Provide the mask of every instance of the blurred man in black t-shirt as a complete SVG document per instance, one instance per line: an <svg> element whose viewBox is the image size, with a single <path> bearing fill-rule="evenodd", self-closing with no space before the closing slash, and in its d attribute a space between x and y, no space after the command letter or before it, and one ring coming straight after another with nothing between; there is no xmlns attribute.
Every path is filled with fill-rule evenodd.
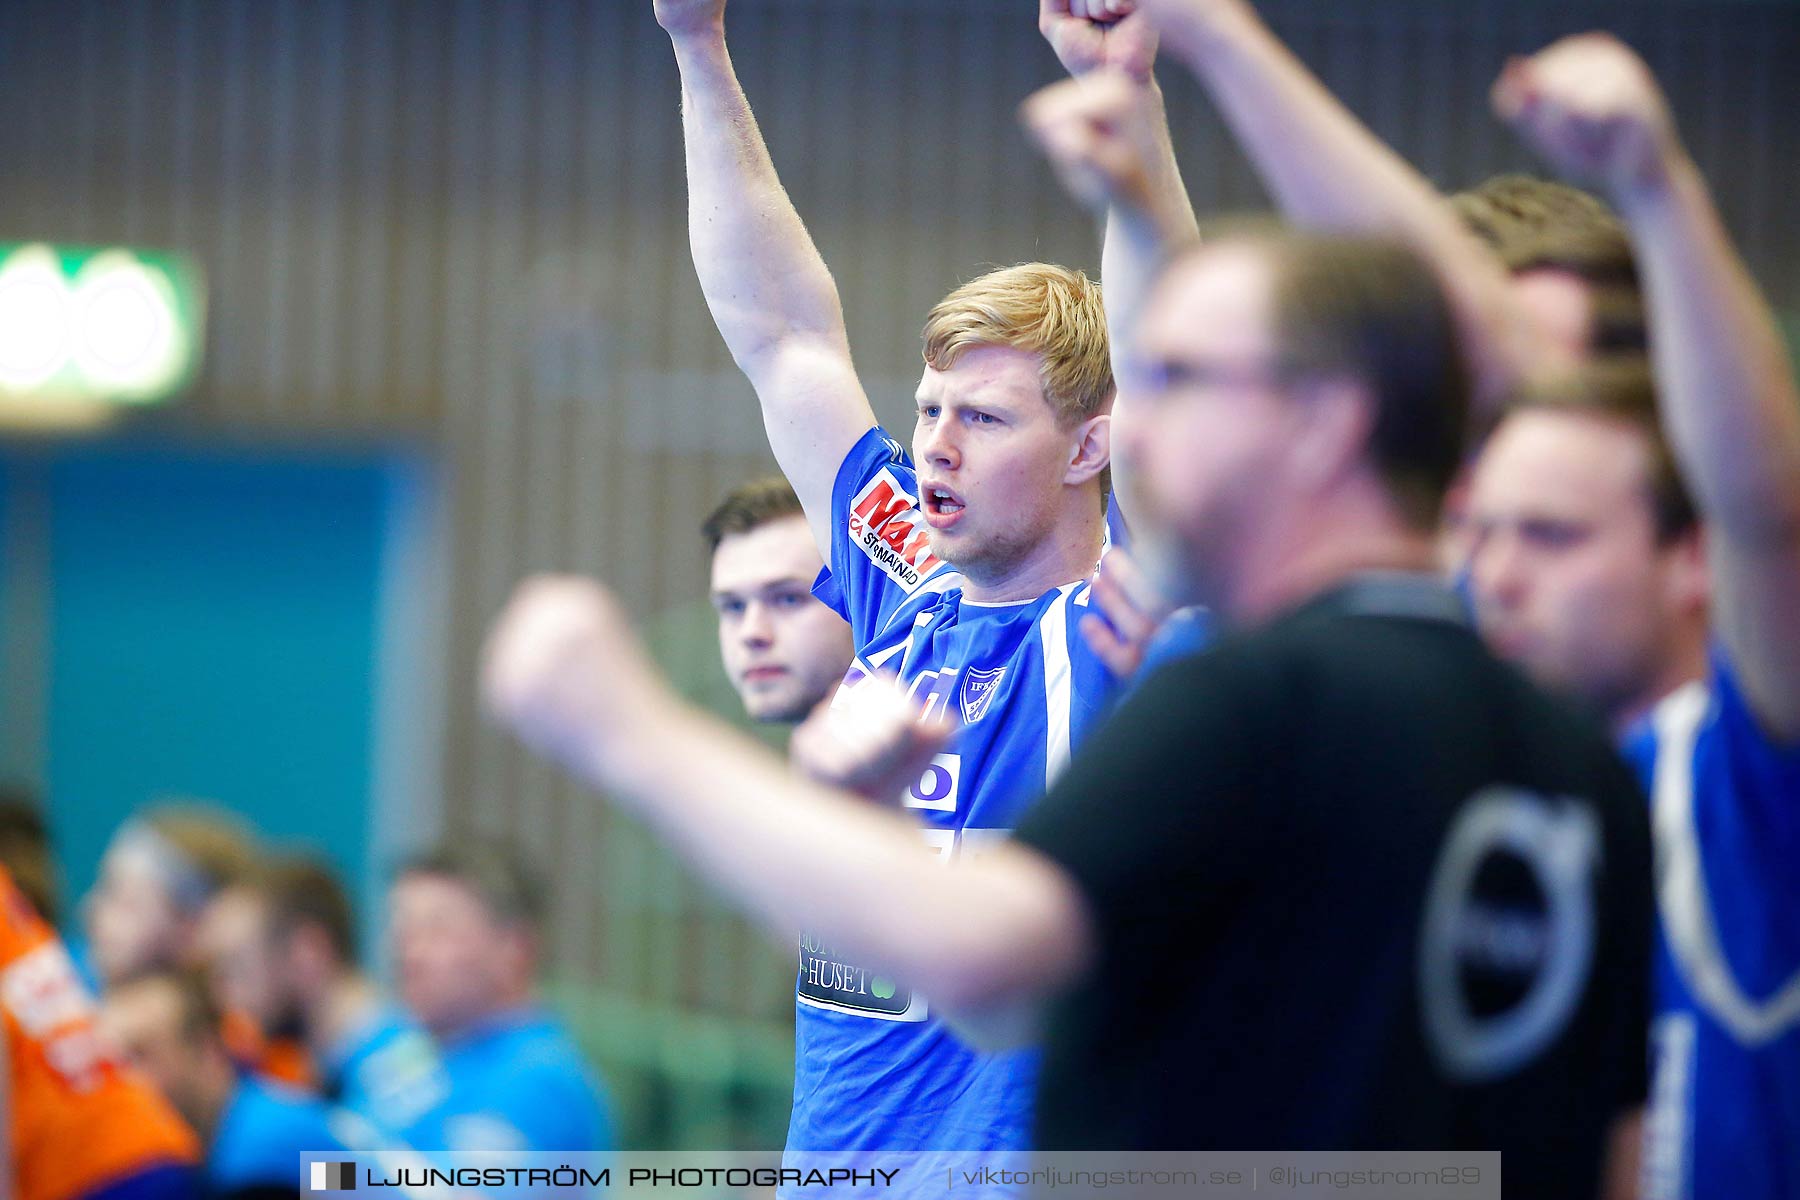
<svg viewBox="0 0 1800 1200"><path fill-rule="evenodd" d="M1491 657L1468 626L1461 602L1430 575L1429 535L1458 447L1464 378L1444 305L1424 267L1395 247L1288 237L1228 240L1183 258L1164 275L1136 339L1132 421L1117 443L1187 554L1188 600L1210 603L1240 632L1207 655L1172 666L1147 683L1020 829L1018 842L1057 864L1086 917L1084 969L1052 1002L1039 1119L1043 1146L1501 1148L1509 1194L1593 1196L1611 1123L1642 1100L1650 919L1648 834L1641 799L1604 738Z"/></svg>

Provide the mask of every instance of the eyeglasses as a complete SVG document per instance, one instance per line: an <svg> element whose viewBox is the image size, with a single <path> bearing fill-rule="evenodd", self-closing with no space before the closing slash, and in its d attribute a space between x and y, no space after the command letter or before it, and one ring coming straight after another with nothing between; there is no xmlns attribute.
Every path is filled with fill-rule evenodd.
<svg viewBox="0 0 1800 1200"><path fill-rule="evenodd" d="M1120 382L1122 388L1132 393L1157 394L1177 390L1197 390L1214 392L1241 391L1273 388L1289 382L1301 371L1296 364L1279 357L1243 362L1209 361L1195 359L1154 362L1130 362L1125 364Z"/></svg>

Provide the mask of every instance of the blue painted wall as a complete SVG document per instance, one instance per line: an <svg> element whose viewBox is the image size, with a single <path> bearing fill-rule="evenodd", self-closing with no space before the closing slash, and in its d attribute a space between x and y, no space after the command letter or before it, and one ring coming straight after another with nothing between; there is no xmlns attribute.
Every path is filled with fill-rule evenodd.
<svg viewBox="0 0 1800 1200"><path fill-rule="evenodd" d="M380 455L292 455L255 451L129 446L75 450L59 455L49 469L50 584L44 766L50 814L72 900L90 887L105 840L133 809L162 795L206 798L237 810L270 838L323 850L354 891L363 875L368 844L379 588L390 466Z"/></svg>

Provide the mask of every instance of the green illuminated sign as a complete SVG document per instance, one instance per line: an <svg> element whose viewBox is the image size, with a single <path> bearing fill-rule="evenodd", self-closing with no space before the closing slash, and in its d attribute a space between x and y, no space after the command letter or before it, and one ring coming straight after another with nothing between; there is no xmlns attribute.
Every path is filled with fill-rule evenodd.
<svg viewBox="0 0 1800 1200"><path fill-rule="evenodd" d="M167 399L190 381L199 365L204 315L204 290L199 270L183 256L121 248L61 247L31 243L0 245L0 399L73 399L144 405Z"/></svg>

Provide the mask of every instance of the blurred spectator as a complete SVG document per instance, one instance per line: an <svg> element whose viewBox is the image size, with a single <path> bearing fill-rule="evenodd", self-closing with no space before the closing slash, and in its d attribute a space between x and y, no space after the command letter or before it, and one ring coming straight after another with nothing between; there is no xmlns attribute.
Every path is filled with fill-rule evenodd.
<svg viewBox="0 0 1800 1200"><path fill-rule="evenodd" d="M348 898L329 868L308 858L276 859L249 879L225 890L212 905L201 935L216 999L224 1007L248 1014L273 1038L290 1037L308 1054L326 1099L359 1112L388 1130L416 1123L447 1094L447 1083L433 1042L413 1020L383 998L376 984L356 967L355 919Z"/></svg>
<svg viewBox="0 0 1800 1200"><path fill-rule="evenodd" d="M391 894L391 935L401 998L440 1045L451 1089L447 1104L403 1132L407 1143L421 1150L479 1150L590 1151L612 1149L612 1133L601 1091L569 1034L535 999L546 897L541 884L512 849L490 841L447 844L410 860L401 868Z"/></svg>
<svg viewBox="0 0 1800 1200"><path fill-rule="evenodd" d="M102 857L99 881L86 900L84 918L96 968L104 985L154 969L191 965L195 956L195 939L206 906L222 888L249 875L257 857L250 833L233 815L208 807L185 805L155 808L121 826Z"/></svg>
<svg viewBox="0 0 1800 1200"><path fill-rule="evenodd" d="M200 933L212 905L227 888L250 877L257 868L259 851L253 833L238 816L209 805L186 803L154 807L119 827L102 858L100 879L87 898L84 914L92 960L102 991L118 980L153 971L203 967ZM248 1014L226 1007L221 1018L221 1033L234 1061L271 1078L304 1087L312 1083L312 1070L303 1050L290 1040L269 1037Z"/></svg>
<svg viewBox="0 0 1800 1200"><path fill-rule="evenodd" d="M178 1200L195 1194L198 1145L167 1103L144 1082L124 1072L97 1034L94 1003L46 916L58 910L58 897L44 824L34 802L23 791L9 788L0 802L0 997L4 997L7 1173L17 1200Z"/></svg>
<svg viewBox="0 0 1800 1200"><path fill-rule="evenodd" d="M205 1145L205 1174L209 1194L219 1197L300 1193L300 1156L306 1151L331 1151L341 1145L329 1129L324 1102L297 1090L241 1071L233 1062L220 1033L220 1016L203 977L193 972L155 970L112 985L102 1012L102 1027L132 1065L145 1073L199 1132Z"/></svg>

